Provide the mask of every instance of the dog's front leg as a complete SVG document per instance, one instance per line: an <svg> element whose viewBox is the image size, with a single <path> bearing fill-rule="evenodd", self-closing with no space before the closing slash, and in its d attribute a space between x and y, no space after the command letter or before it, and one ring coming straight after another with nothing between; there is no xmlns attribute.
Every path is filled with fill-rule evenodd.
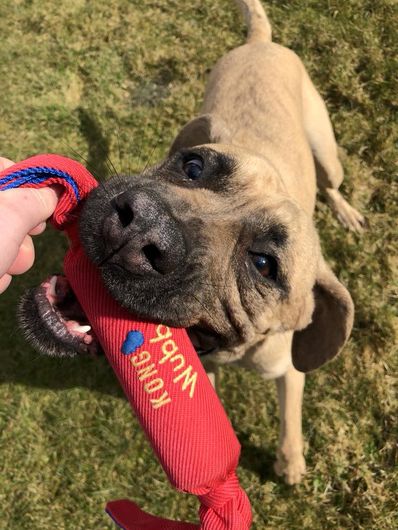
<svg viewBox="0 0 398 530"><path fill-rule="evenodd" d="M219 365L205 358L204 359L203 364L209 379L214 389L215 389L217 393L219 388L220 382L220 376Z"/></svg>
<svg viewBox="0 0 398 530"><path fill-rule="evenodd" d="M341 223L349 229L358 232L362 231L366 224L365 218L343 198L339 190L341 184L343 180L343 170L338 157L338 150L331 122L324 102L305 71L303 71L302 84L304 127L313 155L316 167L317 183L320 191L324 193L328 203Z"/></svg>
<svg viewBox="0 0 398 530"><path fill-rule="evenodd" d="M274 465L275 472L280 476L284 476L286 483L291 484L295 484L300 482L305 472L305 460L303 454L302 421L302 403L305 375L290 367L284 375L276 380L280 411L280 430L279 445L277 453L277 459Z"/></svg>

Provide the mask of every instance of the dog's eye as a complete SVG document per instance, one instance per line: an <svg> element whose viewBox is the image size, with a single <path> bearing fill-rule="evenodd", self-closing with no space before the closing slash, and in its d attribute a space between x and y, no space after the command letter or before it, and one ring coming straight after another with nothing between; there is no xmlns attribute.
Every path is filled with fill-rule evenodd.
<svg viewBox="0 0 398 530"><path fill-rule="evenodd" d="M200 178L202 173L204 164L202 159L198 156L192 156L184 162L183 170L187 177L192 180L196 180Z"/></svg>
<svg viewBox="0 0 398 530"><path fill-rule="evenodd" d="M271 256L265 254L261 254L250 252L249 251L249 255L253 264L260 274L265 278L270 278L275 280L277 275L277 264L275 259Z"/></svg>

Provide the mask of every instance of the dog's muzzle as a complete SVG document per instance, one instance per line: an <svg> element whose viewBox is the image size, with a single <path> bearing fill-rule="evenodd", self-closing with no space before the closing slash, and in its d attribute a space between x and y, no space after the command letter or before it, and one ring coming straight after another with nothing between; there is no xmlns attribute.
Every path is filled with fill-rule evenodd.
<svg viewBox="0 0 398 530"><path fill-rule="evenodd" d="M106 246L106 256L102 263L112 264L134 274L143 275L166 275L175 271L183 264L186 253L186 246L181 228L169 212L167 207L159 196L150 190L137 189L125 191L111 200L112 211L105 221L103 227L103 235Z"/></svg>

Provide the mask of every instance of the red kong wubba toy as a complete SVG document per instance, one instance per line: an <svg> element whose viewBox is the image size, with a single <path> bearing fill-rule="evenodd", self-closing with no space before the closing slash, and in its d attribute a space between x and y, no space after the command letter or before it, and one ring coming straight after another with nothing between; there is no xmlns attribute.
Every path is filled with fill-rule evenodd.
<svg viewBox="0 0 398 530"><path fill-rule="evenodd" d="M239 484L236 473L240 452L240 445L223 408L184 329L179 329L138 320L115 302L104 288L99 271L87 257L79 241L78 222L81 203L98 184L91 174L78 162L56 155L39 155L19 163L0 173L0 191L18 187L43 187L55 184L62 186L63 192L52 218L53 225L67 234L71 245L64 262L65 275L80 304L156 454L172 485L179 490L197 495L200 501L199 524L172 521L147 514L130 500L119 500L108 502L106 510L120 528L127 530L248 530L251 524L251 512L249 500ZM88 347L91 338L86 338Z"/></svg>

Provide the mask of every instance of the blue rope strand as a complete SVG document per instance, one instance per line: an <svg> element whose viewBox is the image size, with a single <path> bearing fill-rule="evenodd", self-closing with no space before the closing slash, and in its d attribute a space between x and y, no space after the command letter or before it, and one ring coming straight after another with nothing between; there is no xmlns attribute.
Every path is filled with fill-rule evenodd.
<svg viewBox="0 0 398 530"><path fill-rule="evenodd" d="M60 178L66 181L71 187L78 202L80 199L80 195L78 187L74 179L67 173L51 167L32 167L16 171L0 179L0 190L12 189L28 183L36 184L44 181L49 178L54 177Z"/></svg>

